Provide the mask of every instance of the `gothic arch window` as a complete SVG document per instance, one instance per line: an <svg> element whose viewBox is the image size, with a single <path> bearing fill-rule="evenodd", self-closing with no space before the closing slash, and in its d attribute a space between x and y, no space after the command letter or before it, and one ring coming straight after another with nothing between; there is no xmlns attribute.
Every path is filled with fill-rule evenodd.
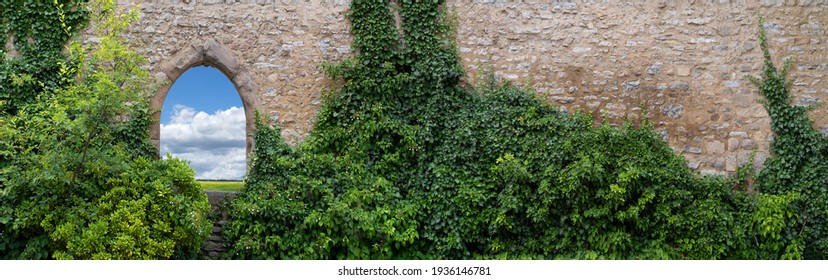
<svg viewBox="0 0 828 280"><path fill-rule="evenodd" d="M168 153L176 157L187 160L191 168L195 170L197 179L224 180L242 180L246 172L245 113L240 98L233 85L222 72L210 66L198 66L189 69L177 79L169 91L162 108L160 122L160 153L163 158Z"/></svg>
<svg viewBox="0 0 828 280"><path fill-rule="evenodd" d="M165 85L157 91L152 100L152 109L156 110L153 116L154 122L149 129L150 137L157 149L161 150L161 124L160 124L162 109L170 90L177 80L189 69L199 66L210 66L221 72L232 84L240 98L245 122L244 129L245 136L244 145L245 157L247 161L254 145L252 136L254 131L255 115L257 111L263 112L258 98L256 94L256 85L249 71L244 68L231 50L223 46L213 39L195 42L178 51L157 68L159 72L158 78L166 81Z"/></svg>

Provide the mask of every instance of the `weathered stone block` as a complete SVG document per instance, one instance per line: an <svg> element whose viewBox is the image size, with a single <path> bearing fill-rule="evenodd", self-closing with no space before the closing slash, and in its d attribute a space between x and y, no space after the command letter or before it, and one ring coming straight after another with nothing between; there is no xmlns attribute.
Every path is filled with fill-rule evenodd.
<svg viewBox="0 0 828 280"><path fill-rule="evenodd" d="M780 6L784 4L784 0L761 0L762 5L767 6Z"/></svg>
<svg viewBox="0 0 828 280"><path fill-rule="evenodd" d="M687 153L696 154L701 154L702 151L701 148L692 146L686 146L683 148L683 152Z"/></svg>
<svg viewBox="0 0 828 280"><path fill-rule="evenodd" d="M740 81L736 80L728 80L730 81L725 81L725 83L724 83L726 87L731 88L739 87L740 85Z"/></svg>
<svg viewBox="0 0 828 280"><path fill-rule="evenodd" d="M223 252L227 250L221 243L212 242L208 241L209 242L205 242L204 247L203 245L202 250L206 251L215 252Z"/></svg>
<svg viewBox="0 0 828 280"><path fill-rule="evenodd" d="M699 168L701 164L701 162L697 161L692 161L688 162L688 167L694 170Z"/></svg>
<svg viewBox="0 0 828 280"><path fill-rule="evenodd" d="M725 170L729 172L734 172L736 171L738 167L738 163L736 158L732 156L728 156L725 160L726 162L725 166Z"/></svg>
<svg viewBox="0 0 828 280"><path fill-rule="evenodd" d="M718 170L723 170L725 167L725 159L723 158L716 158L713 162L711 166L715 169Z"/></svg>
<svg viewBox="0 0 828 280"><path fill-rule="evenodd" d="M680 66L676 66L676 74L683 77L690 76L691 69L690 66L684 65L678 65Z"/></svg>
<svg viewBox="0 0 828 280"><path fill-rule="evenodd" d="M228 49L214 40L207 40L204 45L204 61L217 67L224 72L228 77L233 78L239 71L240 63L234 54Z"/></svg>
<svg viewBox="0 0 828 280"><path fill-rule="evenodd" d="M733 152L731 151L736 151L740 146L740 140L737 138L729 138L727 144L727 150Z"/></svg>
<svg viewBox="0 0 828 280"><path fill-rule="evenodd" d="M713 141L711 142L706 143L706 152L709 154L720 154L724 152L725 150L725 144L719 141Z"/></svg>
<svg viewBox="0 0 828 280"><path fill-rule="evenodd" d="M203 49L191 47L187 46L176 52L173 57L160 65L160 70L166 74L170 80L175 80L182 74L191 67L196 66L199 62L203 60Z"/></svg>
<svg viewBox="0 0 828 280"><path fill-rule="evenodd" d="M664 63L658 62L657 62L648 67L646 71L649 74L654 75L658 74L662 72L663 64Z"/></svg>
<svg viewBox="0 0 828 280"><path fill-rule="evenodd" d="M689 83L682 81L674 81L669 84L669 89L675 91L685 91L689 90Z"/></svg>
<svg viewBox="0 0 828 280"><path fill-rule="evenodd" d="M730 131L732 132L728 133L728 136L732 137L747 138L747 132L741 131Z"/></svg>
<svg viewBox="0 0 828 280"><path fill-rule="evenodd" d="M622 85L625 91L632 91L638 88L640 84L640 81L638 80L634 81L629 81L622 83Z"/></svg>
<svg viewBox="0 0 828 280"><path fill-rule="evenodd" d="M704 169L706 170L701 170L700 173L702 176L719 175L725 175L725 173L721 171L708 169Z"/></svg>
<svg viewBox="0 0 828 280"><path fill-rule="evenodd" d="M682 116L685 107L683 105L679 104L665 104L660 107L660 112L664 115L674 119Z"/></svg>
<svg viewBox="0 0 828 280"><path fill-rule="evenodd" d="M799 98L799 102L795 105L798 106L814 106L818 104L819 104L820 100L819 98L813 96L805 95L806 96L802 96Z"/></svg>
<svg viewBox="0 0 828 280"><path fill-rule="evenodd" d="M750 139L743 139L741 142L741 148L745 150L751 150L755 148L756 146L756 144Z"/></svg>
<svg viewBox="0 0 828 280"><path fill-rule="evenodd" d="M552 96L551 99L561 104L569 104L575 102L575 98L574 97L566 96Z"/></svg>

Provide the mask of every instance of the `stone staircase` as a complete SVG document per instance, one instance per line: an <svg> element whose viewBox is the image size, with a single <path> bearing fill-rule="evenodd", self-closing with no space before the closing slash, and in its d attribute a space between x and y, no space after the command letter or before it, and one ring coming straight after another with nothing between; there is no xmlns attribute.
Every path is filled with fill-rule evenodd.
<svg viewBox="0 0 828 280"><path fill-rule="evenodd" d="M216 259L221 257L221 255L227 251L221 233L224 226L228 221L229 218L227 213L222 211L219 206L222 201L227 200L232 200L238 192L218 191L204 191L208 196L208 200L211 206L211 211L218 214L220 218L213 225L211 236L208 239L202 246L202 251L205 256L210 259Z"/></svg>

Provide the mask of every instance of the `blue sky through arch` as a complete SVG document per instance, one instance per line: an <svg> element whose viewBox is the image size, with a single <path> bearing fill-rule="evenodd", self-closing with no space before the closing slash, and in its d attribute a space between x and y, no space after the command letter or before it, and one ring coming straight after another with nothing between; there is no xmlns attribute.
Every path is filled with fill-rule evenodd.
<svg viewBox="0 0 828 280"><path fill-rule="evenodd" d="M246 170L245 141L245 123L244 112L240 97L232 83L223 73L212 67L198 66L188 70L177 79L171 87L167 95L161 111L160 127L161 155L169 153L176 157L188 160L198 179L215 179L238 180L242 179Z"/></svg>
<svg viewBox="0 0 828 280"><path fill-rule="evenodd" d="M241 108L242 106L241 100L233 84L222 72L215 68L207 66L198 66L189 69L178 78L172 86L164 102L161 119L161 123L168 123L173 113L172 110L167 110L168 105L182 104L200 111L211 113L221 109L226 109L235 106Z"/></svg>

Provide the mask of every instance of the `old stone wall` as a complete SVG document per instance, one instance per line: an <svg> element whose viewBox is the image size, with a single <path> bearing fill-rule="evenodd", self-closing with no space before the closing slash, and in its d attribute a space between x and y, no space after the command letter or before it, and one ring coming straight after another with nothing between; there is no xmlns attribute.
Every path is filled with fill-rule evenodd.
<svg viewBox="0 0 828 280"><path fill-rule="evenodd" d="M733 172L756 149L759 164L767 157L771 135L768 117L761 105L761 98L744 75L759 75L763 60L756 39L757 14L763 14L775 58L795 55L791 77L796 102L802 105L815 105L828 98L828 42L828 0L724 0L708 1L586 0L552 1L448 0L459 26L457 41L463 63L468 72L467 82L474 84L481 73L490 71L503 79L532 86L549 101L571 111L578 110L592 113L596 118L618 123L625 118L638 118L643 111L674 149L687 157L691 167L705 173ZM341 60L352 53L346 15L349 2L344 0L141 0L141 20L129 32L129 41L151 60L149 67L161 79L172 81L189 67L201 64L214 65L226 73L236 85L256 97L245 105L246 110L257 109L278 120L287 141L299 142L309 131L320 102L320 94L329 82L321 73L319 64ZM822 106L811 112L818 127L828 131L828 107Z"/></svg>

